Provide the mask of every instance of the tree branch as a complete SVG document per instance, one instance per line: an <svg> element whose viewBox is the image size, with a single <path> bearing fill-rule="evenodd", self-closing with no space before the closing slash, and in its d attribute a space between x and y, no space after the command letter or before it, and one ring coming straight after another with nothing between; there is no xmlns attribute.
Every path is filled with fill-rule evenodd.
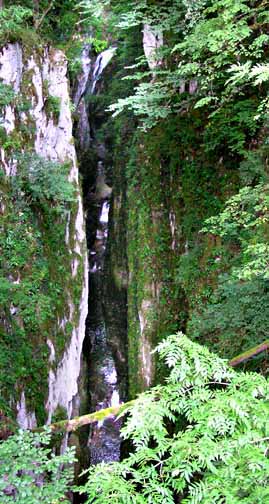
<svg viewBox="0 0 269 504"><path fill-rule="evenodd" d="M229 363L230 366L235 367L240 364L257 355L269 349L269 340L267 340L262 343L241 354L240 354L232 359Z"/></svg>
<svg viewBox="0 0 269 504"><path fill-rule="evenodd" d="M123 413L127 409L134 404L134 400L128 402L116 407L112 407L104 409L85 415L77 417L73 419L60 421L49 425L51 431L55 433L60 432L70 432L75 431L82 426L92 424L97 422L102 421L110 417L116 417ZM233 358L229 363L230 367L235 367L260 353L269 349L269 339L259 345ZM45 426L34 429L34 431L41 432ZM224 385L229 385L225 383Z"/></svg>
<svg viewBox="0 0 269 504"><path fill-rule="evenodd" d="M49 12L52 8L55 0L51 0L50 4L49 5L45 11L43 13L40 19L37 19L35 23L35 29L38 30L41 26L45 18Z"/></svg>

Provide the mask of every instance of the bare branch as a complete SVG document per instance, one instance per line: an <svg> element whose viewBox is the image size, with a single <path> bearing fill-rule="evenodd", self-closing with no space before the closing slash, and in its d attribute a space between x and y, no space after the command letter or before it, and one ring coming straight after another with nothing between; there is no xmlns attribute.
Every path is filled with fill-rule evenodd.
<svg viewBox="0 0 269 504"><path fill-rule="evenodd" d="M49 5L46 10L45 10L40 18L35 21L35 29L38 30L41 26L45 18L52 8L54 4L55 0L51 0L50 4Z"/></svg>

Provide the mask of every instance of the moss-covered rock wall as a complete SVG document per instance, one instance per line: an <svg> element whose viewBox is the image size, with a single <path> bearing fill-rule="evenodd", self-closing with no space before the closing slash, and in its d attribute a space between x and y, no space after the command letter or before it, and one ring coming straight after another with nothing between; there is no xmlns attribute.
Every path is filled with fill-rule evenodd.
<svg viewBox="0 0 269 504"><path fill-rule="evenodd" d="M72 402L77 393L77 383L80 367L80 356L85 330L85 320L87 313L87 260L82 203L81 199L75 150L73 142L66 59L61 51L47 48L32 49L32 53L17 43L7 45L0 50L0 145L1 159L0 163L1 225L0 324L1 337L0 364L1 410L17 418L22 427L27 427L50 420L54 412L61 407L70 418L72 411Z"/></svg>
<svg viewBox="0 0 269 504"><path fill-rule="evenodd" d="M208 156L203 147L200 126L202 118L195 112L192 118L178 116L165 121L147 133L138 133L132 146L127 171L127 205L128 211L127 230L129 279L128 288L128 323L130 396L160 379L163 373L152 351L160 339L178 330L185 330L192 311L205 302L210 286L208 282L210 271L211 277L210 282L214 282L218 266L214 261L218 244L202 236L199 232L206 218L218 212L229 192L235 191L237 184L236 170L223 161L218 162L217 156Z"/></svg>

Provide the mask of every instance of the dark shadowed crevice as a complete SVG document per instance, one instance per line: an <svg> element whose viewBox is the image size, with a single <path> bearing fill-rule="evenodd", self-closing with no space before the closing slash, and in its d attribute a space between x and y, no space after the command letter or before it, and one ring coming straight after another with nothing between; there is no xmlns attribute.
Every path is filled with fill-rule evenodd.
<svg viewBox="0 0 269 504"><path fill-rule="evenodd" d="M83 414L117 404L126 400L127 390L127 298L126 287L127 268L126 251L122 247L125 243L126 224L123 217L124 210L115 212L115 194L118 188L114 187L113 156L105 140L98 140L98 130L106 128L107 114L98 107L98 96L103 90L106 77L100 56L92 61L86 86L78 82L74 94L77 98L77 112L74 130L83 189L88 252L89 256L89 300L80 381L80 407L79 414ZM79 434L79 456L81 468L103 461L120 460L120 442L119 433L120 423L108 418L102 423L83 428ZM119 261L116 254L120 255L121 269L120 276L115 266ZM91 90L94 90L94 100L91 100ZM85 58L90 56L84 53Z"/></svg>

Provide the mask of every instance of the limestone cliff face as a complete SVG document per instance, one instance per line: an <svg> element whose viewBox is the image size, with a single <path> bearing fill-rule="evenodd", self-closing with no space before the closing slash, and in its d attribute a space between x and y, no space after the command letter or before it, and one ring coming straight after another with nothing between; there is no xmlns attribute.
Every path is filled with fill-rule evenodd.
<svg viewBox="0 0 269 504"><path fill-rule="evenodd" d="M161 30L157 31L153 31L152 27L145 23L143 30L143 46L144 52L150 69L153 70L160 66L162 62L160 55L158 52L162 47L164 42L163 39L163 34Z"/></svg>
<svg viewBox="0 0 269 504"><path fill-rule="evenodd" d="M131 164L140 169L135 173L129 170L129 180L127 180L127 206L128 210L127 233L128 267L129 271L128 290L128 335L129 357L129 379L131 396L151 386L154 382L156 374L156 366L155 357L152 352L158 341L165 284L163 261L160 253L162 248L168 264L170 253L170 244L164 243L162 235L164 229L168 230L165 234L169 234L169 225L167 221L166 201L161 187L162 179L160 160L154 158L147 152L142 134L135 148L134 158ZM162 63L160 51L163 45L163 31L154 31L150 25L145 24L143 30L143 49L149 68L153 73ZM147 136L151 138L151 131ZM154 139L155 132L152 137Z"/></svg>
<svg viewBox="0 0 269 504"><path fill-rule="evenodd" d="M134 150L132 162L129 167L127 185L127 206L128 210L127 227L128 261L129 278L128 283L128 327L130 390L131 396L159 381L164 371L156 361L157 355L153 351L157 344L166 336L184 328L186 315L184 293L177 279L180 258L184 251L184 236L182 232L182 207L180 170L174 169L178 154L173 143L168 144L168 138L162 125L144 135L141 132ZM171 150L166 146L171 145Z"/></svg>
<svg viewBox="0 0 269 504"><path fill-rule="evenodd" d="M127 180L127 247L129 278L128 283L128 337L129 359L129 381L130 395L132 396L154 384L163 372L158 365L153 350L161 339L176 330L183 329L185 322L185 303L182 290L176 282L178 262L184 246L181 223L181 201L178 195L181 182L179 173L170 168L170 156L177 156L178 152L166 132L166 126L169 131L169 124L164 124L144 134L138 134L136 144L132 148L131 160L129 164ZM163 43L163 34L152 30L149 25L145 25L143 32L143 50L154 79L154 71L162 65L161 50Z"/></svg>
<svg viewBox="0 0 269 504"><path fill-rule="evenodd" d="M88 296L87 259L82 202L78 178L78 169L72 134L72 123L67 73L67 63L62 51L45 48L29 55L19 43L5 45L0 52L0 167L1 225L2 239L0 245L3 260L0 287L2 305L0 327L5 343L5 356L10 355L2 364L11 387L4 386L4 378L0 375L0 385L3 390L4 406L8 404L16 411L19 424L25 428L30 427L37 421L50 421L53 414L60 407L70 416L72 412L72 405L77 393L77 384L80 368L80 359L85 330ZM11 373L8 366L18 367ZM24 256L20 258L20 242Z"/></svg>

